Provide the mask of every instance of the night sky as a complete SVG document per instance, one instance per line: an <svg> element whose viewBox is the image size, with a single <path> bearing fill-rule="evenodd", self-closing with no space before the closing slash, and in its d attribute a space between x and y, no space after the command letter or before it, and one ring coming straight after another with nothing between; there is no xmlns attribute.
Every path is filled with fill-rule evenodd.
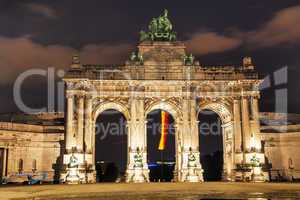
<svg viewBox="0 0 300 200"><path fill-rule="evenodd" d="M51 66L57 69L67 69L71 61L72 54L79 53L83 63L95 64L118 63L124 63L138 42L140 30L145 29L152 17L156 17L162 13L164 9L168 9L179 40L186 42L189 52L193 52L203 65L220 65L241 64L243 56L251 56L260 73L271 76L271 87L264 91L261 106L262 111L274 111L274 90L282 88L288 88L289 99L289 112L300 113L299 101L300 91L298 86L300 71L299 67L300 63L300 1L294 0L276 1L272 0L256 1L252 0L220 1L213 0L205 1L166 1L158 0L144 1L138 0L103 1L91 0L87 1L63 0L38 0L34 1L18 0L0 0L0 91L0 112L14 112L19 110L13 101L13 83L18 75L28 69L37 68L45 69ZM47 94L45 77L35 77L28 79L23 87L23 96L27 104L37 107L46 105ZM288 82L280 85L275 85L273 72L288 65Z"/></svg>

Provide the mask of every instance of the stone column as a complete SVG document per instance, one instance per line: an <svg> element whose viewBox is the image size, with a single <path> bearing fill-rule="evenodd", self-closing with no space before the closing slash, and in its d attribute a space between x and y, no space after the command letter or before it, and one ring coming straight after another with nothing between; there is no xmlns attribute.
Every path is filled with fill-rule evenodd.
<svg viewBox="0 0 300 200"><path fill-rule="evenodd" d="M242 139L241 130L241 126L240 105L240 100L238 99L234 99L233 113L234 123L234 142L235 152L241 152L242 148Z"/></svg>
<svg viewBox="0 0 300 200"><path fill-rule="evenodd" d="M132 149L136 149L138 146L139 141L138 143L139 137L138 139L137 120L137 115L136 117L137 109L137 100L135 99L131 99L130 111L131 119L129 124L128 122L128 124L130 131L130 146Z"/></svg>
<svg viewBox="0 0 300 200"><path fill-rule="evenodd" d="M196 111L196 100L186 96L183 100L183 123L182 130L183 142L182 144L183 148L181 153L181 157L182 161L180 166L179 181L184 182L203 182L203 177L202 175L203 171L200 162L200 157L198 137L198 127Z"/></svg>
<svg viewBox="0 0 300 200"><path fill-rule="evenodd" d="M83 145L84 139L83 135L84 127L84 96L82 95L78 95L78 109L77 107L78 124L77 143L77 148L78 152L83 152Z"/></svg>
<svg viewBox="0 0 300 200"><path fill-rule="evenodd" d="M66 150L69 151L74 147L76 146L76 141L74 141L74 134L73 123L74 117L73 119L74 111L74 107L73 109L74 101L74 97L72 94L68 94L66 95L67 101L67 105L66 122L66 131L65 136Z"/></svg>
<svg viewBox="0 0 300 200"><path fill-rule="evenodd" d="M251 107L252 111L252 131L254 139L255 144L255 149L259 151L261 150L261 146L260 129L259 112L258 97L252 97Z"/></svg>
<svg viewBox="0 0 300 200"><path fill-rule="evenodd" d="M250 140L251 138L249 118L249 107L248 98L246 97L242 97L242 123L243 141L243 150L244 152L250 150Z"/></svg>
<svg viewBox="0 0 300 200"><path fill-rule="evenodd" d="M65 183L71 183L69 184L80 183L85 183L89 180L85 177L87 177L85 161L85 155L83 152L83 145L84 137L83 139L84 123L84 95L76 95L77 101L76 114L77 112L77 134L75 134L75 128L73 125L74 118L73 120L73 98L68 98L67 103L68 103L67 112L67 136L66 141L67 145L67 149L69 148L69 152L67 151L63 158L64 168L60 175L60 180ZM72 140L69 139L72 138Z"/></svg>
<svg viewBox="0 0 300 200"><path fill-rule="evenodd" d="M183 109L182 107L183 113L183 130L182 128L183 134L183 146L184 150L188 151L189 149L192 145L191 140L192 140L191 127L191 118L190 113L191 115L190 104L190 99L189 101L188 97L184 97L183 102Z"/></svg>
<svg viewBox="0 0 300 200"><path fill-rule="evenodd" d="M147 163L146 135L144 109L144 102L143 98L132 98L131 101L131 107L130 114L131 118L129 123L128 121L128 128L129 132L128 139L129 145L128 143L129 148L128 153L128 163L126 177L126 182L149 182L149 171Z"/></svg>
<svg viewBox="0 0 300 200"><path fill-rule="evenodd" d="M92 97L90 96L86 96L85 105L85 132L84 130L85 136L85 149L86 153L91 154L92 154L93 144L92 145L93 137L95 137L93 133L92 126Z"/></svg>
<svg viewBox="0 0 300 200"><path fill-rule="evenodd" d="M191 129L191 147L195 150L200 150L198 149L199 145L198 128L197 112L196 101L195 99L191 99L190 102L190 111Z"/></svg>
<svg viewBox="0 0 300 200"><path fill-rule="evenodd" d="M6 176L7 166L7 151L8 151L5 147L3 150L3 164L2 168L3 170L2 177L5 177Z"/></svg>
<svg viewBox="0 0 300 200"><path fill-rule="evenodd" d="M252 135L250 147L251 145L252 151L254 151L251 156L252 157L254 156L259 157L259 163L264 165L265 161L265 156L261 149L260 126L259 113L258 97L256 96L252 96L251 99L251 115L252 113L251 130ZM267 171L263 171L263 170L262 166L258 166L253 168L252 173L252 181L257 182L261 182L268 181L269 179L269 175Z"/></svg>
<svg viewBox="0 0 300 200"><path fill-rule="evenodd" d="M95 155L93 151L93 146L94 137L95 137L93 129L92 112L92 97L91 95L87 95L85 99L85 103L84 122L84 160L86 164L86 173L85 178L86 176L86 182L91 183L97 182L96 181L96 176L94 160Z"/></svg>

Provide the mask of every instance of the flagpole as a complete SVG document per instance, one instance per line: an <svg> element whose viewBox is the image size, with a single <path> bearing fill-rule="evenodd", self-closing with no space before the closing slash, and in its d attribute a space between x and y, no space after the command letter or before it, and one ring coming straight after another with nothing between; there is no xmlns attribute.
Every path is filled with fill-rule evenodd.
<svg viewBox="0 0 300 200"><path fill-rule="evenodd" d="M161 151L161 178L163 181L163 151ZM162 181L161 180L161 182L162 182Z"/></svg>

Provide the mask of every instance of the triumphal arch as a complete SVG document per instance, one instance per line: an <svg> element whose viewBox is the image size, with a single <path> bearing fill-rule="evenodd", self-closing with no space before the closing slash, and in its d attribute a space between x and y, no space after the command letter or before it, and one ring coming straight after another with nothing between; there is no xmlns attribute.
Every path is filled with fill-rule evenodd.
<svg viewBox="0 0 300 200"><path fill-rule="evenodd" d="M175 119L176 135L176 150L175 181L184 182L203 182L203 172L200 162L198 120L198 114L203 110L211 110L218 114L222 122L224 165L223 179L230 181L240 180L259 181L268 181L268 175L263 171L265 158L261 145L258 102L260 97L258 87L261 82L249 57L244 58L241 66L236 67L230 66L205 66L195 59L191 53L186 51L184 43L176 40L176 34L168 17L167 10L164 14L152 20L147 31L141 31L140 42L136 51L131 54L125 64L117 66L87 65L80 62L79 56L74 56L72 65L64 78L66 85L66 123L65 150L61 175L61 181L69 183L90 183L95 182L95 125L97 117L106 110L113 109L123 113L127 121L128 138L126 182L149 182L149 171L147 161L147 154L146 115L157 108L166 111Z"/></svg>

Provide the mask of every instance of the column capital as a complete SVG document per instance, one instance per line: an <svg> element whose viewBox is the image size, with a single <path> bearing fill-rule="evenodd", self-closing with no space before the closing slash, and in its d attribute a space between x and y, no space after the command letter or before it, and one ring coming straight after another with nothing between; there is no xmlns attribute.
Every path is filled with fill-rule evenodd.
<svg viewBox="0 0 300 200"><path fill-rule="evenodd" d="M67 99L75 97L74 96L74 94L69 92L67 92L65 96Z"/></svg>
<svg viewBox="0 0 300 200"><path fill-rule="evenodd" d="M237 96L233 97L234 104L235 103L240 103L238 102L242 99L241 98L240 96Z"/></svg>
<svg viewBox="0 0 300 200"><path fill-rule="evenodd" d="M144 97L137 96L133 98L136 100L140 100L144 101Z"/></svg>
<svg viewBox="0 0 300 200"><path fill-rule="evenodd" d="M82 99L86 97L86 95L82 93L77 93L76 96L76 98Z"/></svg>
<svg viewBox="0 0 300 200"><path fill-rule="evenodd" d="M85 97L86 100L92 100L93 99L93 95L91 94L86 94Z"/></svg>
<svg viewBox="0 0 300 200"><path fill-rule="evenodd" d="M241 98L243 100L248 100L252 97L249 95L242 95Z"/></svg>

